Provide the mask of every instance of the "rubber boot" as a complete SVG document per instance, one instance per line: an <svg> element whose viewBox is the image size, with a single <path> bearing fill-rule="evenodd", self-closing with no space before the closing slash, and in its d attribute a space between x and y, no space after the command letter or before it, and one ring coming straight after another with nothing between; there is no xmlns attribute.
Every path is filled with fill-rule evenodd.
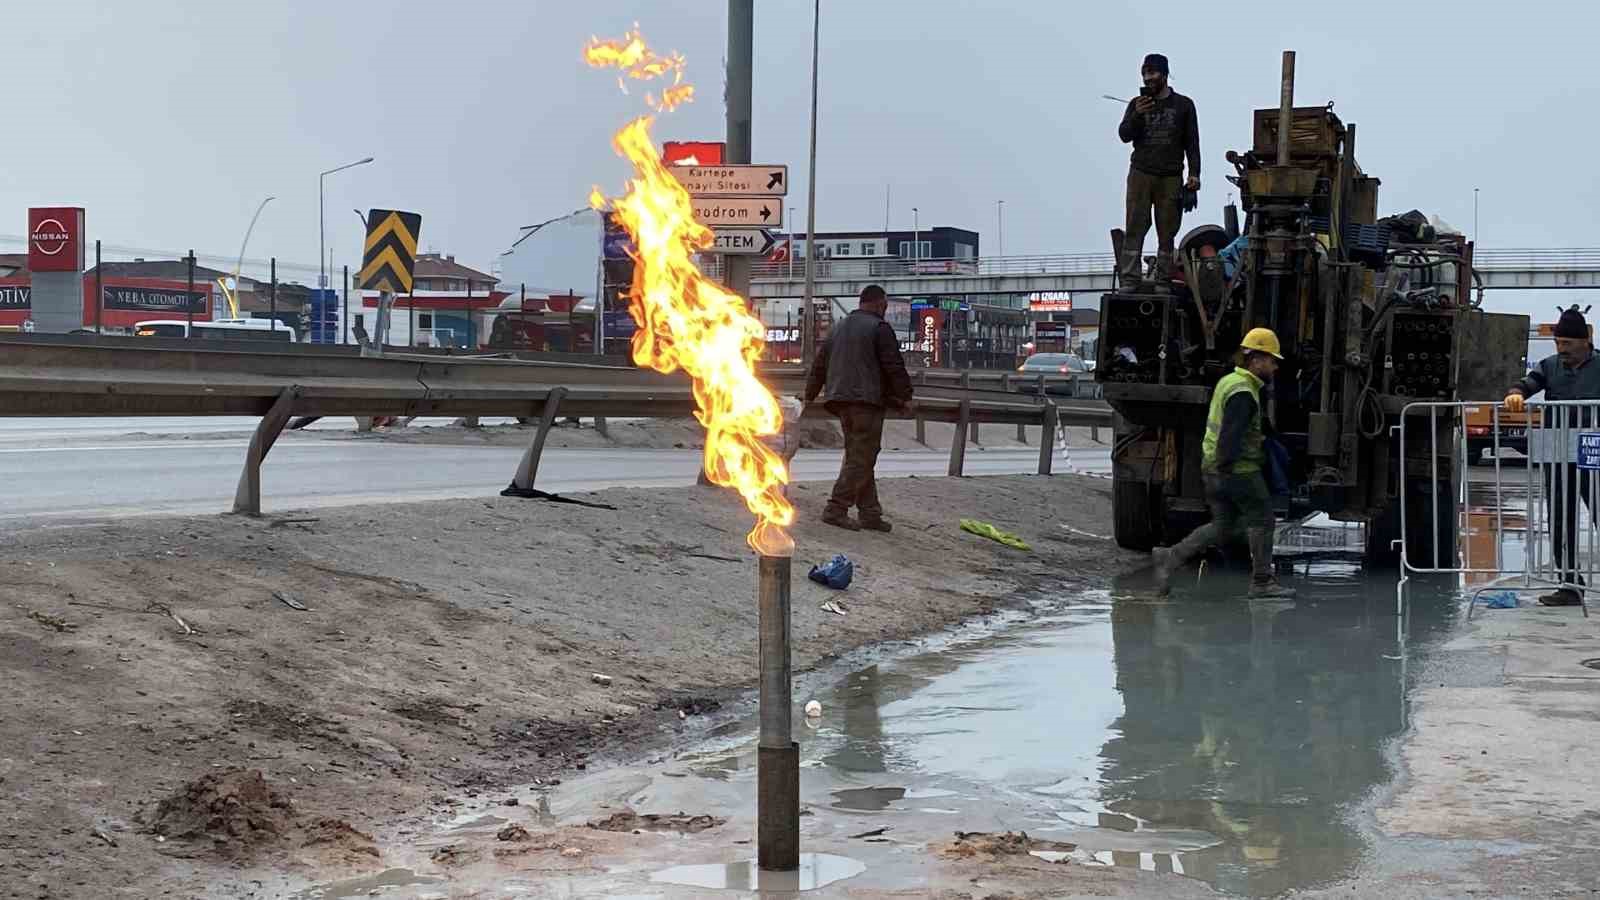
<svg viewBox="0 0 1600 900"><path fill-rule="evenodd" d="M1141 250L1132 250L1124 249L1120 262L1118 274L1119 287L1125 291L1132 291L1137 289L1143 280L1143 263Z"/></svg>
<svg viewBox="0 0 1600 900"><path fill-rule="evenodd" d="M1215 535L1215 528L1208 523L1190 533L1184 540L1170 548L1156 548L1153 552L1157 596L1166 596L1170 590L1170 584L1173 574L1190 560L1203 553L1212 542Z"/></svg>
<svg viewBox="0 0 1600 900"><path fill-rule="evenodd" d="M1258 528L1248 530L1248 539L1252 562L1252 580L1248 595L1250 599L1289 599L1294 597L1296 592L1278 583L1273 573L1272 562L1274 532L1272 528Z"/></svg>

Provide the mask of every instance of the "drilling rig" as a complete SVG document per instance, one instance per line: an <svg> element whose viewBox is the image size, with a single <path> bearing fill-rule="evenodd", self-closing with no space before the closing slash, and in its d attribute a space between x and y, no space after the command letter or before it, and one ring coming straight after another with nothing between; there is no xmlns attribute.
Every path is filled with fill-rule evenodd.
<svg viewBox="0 0 1600 900"><path fill-rule="evenodd" d="M1456 561L1457 507L1465 475L1458 452L1459 410L1413 403L1498 397L1524 373L1529 318L1481 311L1482 290L1473 291L1472 243L1462 235L1437 232L1419 212L1378 219L1378 180L1356 163L1356 124L1342 122L1332 105L1294 106L1294 51L1284 52L1279 107L1255 110L1250 149L1228 153L1246 222L1241 230L1235 206L1224 210L1224 224L1195 227L1180 239L1170 279L1122 286L1103 296L1095 375L1117 416L1113 451L1115 535L1119 545L1139 550L1176 542L1209 517L1202 484L1201 448L1211 389L1234 366L1240 339L1251 327L1270 327L1279 337L1286 357L1270 392L1263 393L1264 415L1288 453L1290 492L1279 512L1296 519L1321 511L1338 521L1367 522L1368 558L1392 562L1404 528L1408 559L1413 566L1448 568ZM1398 507L1401 490L1408 491L1404 524ZM1407 458L1399 458L1402 427Z"/></svg>

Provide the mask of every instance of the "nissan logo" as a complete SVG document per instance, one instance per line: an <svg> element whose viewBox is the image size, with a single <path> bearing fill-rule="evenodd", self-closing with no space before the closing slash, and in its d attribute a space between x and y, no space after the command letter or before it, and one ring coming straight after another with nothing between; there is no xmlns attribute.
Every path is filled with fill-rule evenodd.
<svg viewBox="0 0 1600 900"><path fill-rule="evenodd" d="M40 221L30 237L36 249L44 255L53 256L58 254L65 249L70 238L66 228L59 220L52 218L47 218Z"/></svg>

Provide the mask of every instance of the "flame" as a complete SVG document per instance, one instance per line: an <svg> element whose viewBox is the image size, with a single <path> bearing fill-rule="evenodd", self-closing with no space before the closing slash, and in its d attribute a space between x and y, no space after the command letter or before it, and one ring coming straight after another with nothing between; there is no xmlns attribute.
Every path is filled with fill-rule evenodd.
<svg viewBox="0 0 1600 900"><path fill-rule="evenodd" d="M782 491L790 478L782 458L761 440L782 430L782 413L774 393L755 375L765 339L765 326L750 312L746 300L704 277L692 258L713 245L713 232L695 220L690 196L664 164L651 136L652 115L643 115L626 124L612 139L616 152L635 166L625 194L609 203L634 242L636 266L629 297L631 314L639 327L632 340L633 360L665 374L682 369L692 381L697 419L706 430L704 469L711 482L737 490L758 520L746 540L753 549L767 556L791 556L795 545L785 529L794 522L795 512ZM617 41L593 40L583 53L590 65L616 67L629 77L642 80L671 76L674 82L651 107L664 111L692 97L692 85L682 84L683 58L676 54L661 58L649 49L636 28ZM590 195L590 204L599 210L609 205L597 187Z"/></svg>

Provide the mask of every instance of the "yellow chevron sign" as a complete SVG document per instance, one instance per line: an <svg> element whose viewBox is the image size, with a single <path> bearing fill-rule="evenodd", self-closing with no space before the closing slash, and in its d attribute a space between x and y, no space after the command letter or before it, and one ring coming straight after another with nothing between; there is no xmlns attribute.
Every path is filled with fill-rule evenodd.
<svg viewBox="0 0 1600 900"><path fill-rule="evenodd" d="M377 209L371 209L366 219L367 229L363 262L358 284L360 289L385 291L408 294L412 291L417 243L420 232L421 215L416 213Z"/></svg>

